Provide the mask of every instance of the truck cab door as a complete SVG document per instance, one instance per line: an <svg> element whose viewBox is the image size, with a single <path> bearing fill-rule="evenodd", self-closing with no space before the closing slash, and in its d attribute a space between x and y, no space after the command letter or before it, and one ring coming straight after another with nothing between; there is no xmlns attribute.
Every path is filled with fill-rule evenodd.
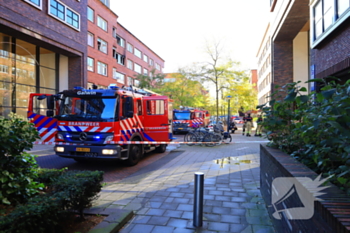
<svg viewBox="0 0 350 233"><path fill-rule="evenodd" d="M143 98L143 108L145 109L144 114L144 130L145 138L150 141L158 141L162 142L166 141L170 141L172 137L171 128L171 122L172 116L169 116L169 114L173 114L169 110L169 101L168 97L164 96L151 96Z"/></svg>
<svg viewBox="0 0 350 233"><path fill-rule="evenodd" d="M27 116L37 129L41 138L41 142L55 142L55 136L57 132L57 119L53 118L57 113L58 109L58 101L55 101L52 94L31 93L29 97L29 104L28 109Z"/></svg>

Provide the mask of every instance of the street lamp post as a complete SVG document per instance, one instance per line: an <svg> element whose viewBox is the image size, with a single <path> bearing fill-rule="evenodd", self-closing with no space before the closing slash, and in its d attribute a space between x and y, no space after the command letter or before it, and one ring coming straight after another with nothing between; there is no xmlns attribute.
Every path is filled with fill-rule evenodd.
<svg viewBox="0 0 350 233"><path fill-rule="evenodd" d="M232 97L233 96L229 96L225 97L228 99L228 111L227 126L227 133L229 134L230 119L230 100Z"/></svg>

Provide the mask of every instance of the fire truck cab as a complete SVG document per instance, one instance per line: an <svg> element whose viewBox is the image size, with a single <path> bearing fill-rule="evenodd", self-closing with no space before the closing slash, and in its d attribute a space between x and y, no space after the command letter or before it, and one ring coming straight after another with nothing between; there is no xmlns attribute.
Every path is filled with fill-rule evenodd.
<svg viewBox="0 0 350 233"><path fill-rule="evenodd" d="M172 103L168 97L149 93L131 88L123 89L114 86L108 89L90 89L76 88L72 90L66 90L54 95L50 94L31 94L29 103L28 116L36 126L43 142L54 142L54 150L58 156L74 159L80 161L92 159L99 160L126 160L129 165L136 165L144 153L154 150L161 153L165 152L167 145L172 139Z"/></svg>

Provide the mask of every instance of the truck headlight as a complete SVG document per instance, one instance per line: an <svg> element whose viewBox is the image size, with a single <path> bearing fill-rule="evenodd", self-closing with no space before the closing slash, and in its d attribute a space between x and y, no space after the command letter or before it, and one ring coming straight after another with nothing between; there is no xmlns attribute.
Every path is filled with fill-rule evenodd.
<svg viewBox="0 0 350 233"><path fill-rule="evenodd" d="M64 152L64 147L57 147L55 148L56 152Z"/></svg>
<svg viewBox="0 0 350 233"><path fill-rule="evenodd" d="M111 149L103 149L102 152L102 154L106 155L110 155L117 154L117 150Z"/></svg>

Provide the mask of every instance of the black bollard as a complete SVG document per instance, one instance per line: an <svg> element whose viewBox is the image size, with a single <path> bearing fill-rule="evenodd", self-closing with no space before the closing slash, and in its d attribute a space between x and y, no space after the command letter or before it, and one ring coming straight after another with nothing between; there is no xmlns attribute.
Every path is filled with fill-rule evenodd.
<svg viewBox="0 0 350 233"><path fill-rule="evenodd" d="M193 226L196 227L202 227L203 223L203 208L204 180L204 173L200 172L196 172L194 176L194 202L193 221Z"/></svg>

